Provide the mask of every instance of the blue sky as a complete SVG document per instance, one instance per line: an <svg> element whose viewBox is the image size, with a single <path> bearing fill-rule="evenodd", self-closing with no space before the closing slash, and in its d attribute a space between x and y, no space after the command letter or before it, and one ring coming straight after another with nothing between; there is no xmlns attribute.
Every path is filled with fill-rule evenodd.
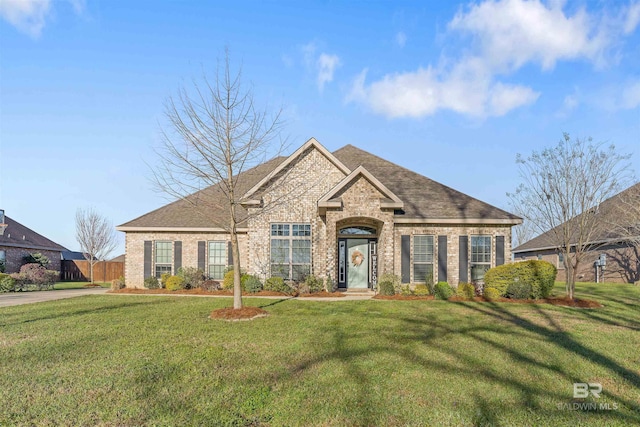
<svg viewBox="0 0 640 427"><path fill-rule="evenodd" d="M513 191L519 182L515 156L557 144L564 132L616 145L620 152L633 154L631 163L637 174L640 165L640 1L481 1L472 3L434 2L312 2L246 2L83 0L0 0L0 205L11 218L76 251L74 220L76 209L93 207L118 225L167 203L165 196L153 191L149 178L163 117L163 101L204 72L212 76L228 45L234 65L242 64L244 81L251 84L261 105L283 109L292 151L312 136L332 151L350 143L494 205L508 209L507 191ZM125 252L123 242L116 252Z"/></svg>

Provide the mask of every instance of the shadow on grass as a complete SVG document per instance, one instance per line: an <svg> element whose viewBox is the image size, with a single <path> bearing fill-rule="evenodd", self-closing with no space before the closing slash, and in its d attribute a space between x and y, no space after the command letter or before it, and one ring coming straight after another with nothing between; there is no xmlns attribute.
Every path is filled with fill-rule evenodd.
<svg viewBox="0 0 640 427"><path fill-rule="evenodd" d="M417 365L424 369L461 378L472 387L474 378L482 378L484 383L495 384L512 391L518 398L517 407L530 411L548 412L551 418L564 419L567 415L555 406L549 407L549 399L558 404L571 403L572 383L588 381L588 378L576 377L571 360L576 358L596 364L636 390L640 390L640 374L624 366L607 354L590 348L576 338L553 314L566 309L529 305L530 310L493 303L451 302L462 311L479 314L492 320L481 325L462 326L454 324L447 324L429 312L426 304L424 311L412 317L389 316L390 321L402 322L401 333L381 330L376 344L361 346L357 330L336 323L319 331L330 336L331 345L318 345L313 355L293 364L288 375L277 380L297 380L301 374L329 361L339 361L344 367L344 371L355 387L351 396L357 409L350 414L352 425L376 425L384 415L380 413L379 403L369 398L371 388L376 385L360 363L364 359L376 355L401 359L404 363ZM470 341L473 347L493 349L506 361L513 360L518 368L528 367L550 372L551 378L566 381L567 391L551 391L543 382L536 382L528 378L519 378L507 369L496 369L496 365L484 363L469 347L461 348L446 344L461 336ZM590 422L607 420L629 425L640 423L640 404L606 387L602 396L627 410L607 411L567 416L583 416L582 421ZM514 409L496 404L495 399L476 392L473 396L460 396L461 400L473 399L473 425L499 425L502 412ZM532 338L550 344L568 355L559 362L535 358L539 354L535 347L520 349L511 343L522 338L532 342ZM612 314L611 319L590 310L583 310L576 317L585 316L599 322L636 330L636 326L620 323ZM424 348L436 348L444 357L428 358L422 353ZM543 326L527 318L532 311L547 323ZM539 406L542 400L546 406Z"/></svg>

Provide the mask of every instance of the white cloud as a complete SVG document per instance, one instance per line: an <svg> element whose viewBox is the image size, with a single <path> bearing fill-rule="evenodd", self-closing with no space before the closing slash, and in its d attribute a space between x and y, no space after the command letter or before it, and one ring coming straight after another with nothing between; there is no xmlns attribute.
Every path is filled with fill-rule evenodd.
<svg viewBox="0 0 640 427"><path fill-rule="evenodd" d="M401 31L396 34L395 40L397 44L400 48L403 48L405 46L407 39L407 37L405 33Z"/></svg>
<svg viewBox="0 0 640 427"><path fill-rule="evenodd" d="M623 30L625 34L630 34L635 31L636 28L640 22L640 1L631 4L626 12L626 19L624 23Z"/></svg>
<svg viewBox="0 0 640 427"><path fill-rule="evenodd" d="M619 104L622 109L632 109L637 108L640 104L640 80L627 84L623 89L620 99L620 104Z"/></svg>
<svg viewBox="0 0 640 427"><path fill-rule="evenodd" d="M340 58L336 55L330 55L325 53L321 53L317 61L318 74L317 79L318 87L321 92L325 84L332 81L335 69L340 66Z"/></svg>
<svg viewBox="0 0 640 427"><path fill-rule="evenodd" d="M315 42L311 42L302 46L301 49L303 56L303 61L307 68L315 73L319 92L322 92L326 84L333 81L335 70L341 66L341 61L338 55L323 52L317 55L318 47Z"/></svg>
<svg viewBox="0 0 640 427"><path fill-rule="evenodd" d="M563 11L564 1L560 0L545 4L538 0L486 0L459 11L448 24L447 36L449 40L459 38L466 41L469 35L471 42L458 57L443 58L440 63L408 72L387 74L367 84L365 71L358 75L346 100L360 102L378 113L388 117L409 117L420 118L445 110L476 117L502 116L517 108L534 103L541 94L525 85L502 82L503 76L512 74L527 64L537 65L543 70L552 70L558 61L585 60L601 67L606 61L607 51L621 34L622 18L611 19L592 14L581 8L571 14ZM639 20L627 14L625 18L629 27L637 26ZM628 9L635 10L636 3Z"/></svg>
<svg viewBox="0 0 640 427"><path fill-rule="evenodd" d="M0 17L15 27L20 31L27 34L33 38L38 38L46 24L46 20L51 10L51 0L0 0ZM85 0L67 0L76 15L83 15L85 8Z"/></svg>
<svg viewBox="0 0 640 427"><path fill-rule="evenodd" d="M25 33L34 38L38 38L45 25L45 20L50 8L50 0L2 0L0 3L0 16L20 31Z"/></svg>
<svg viewBox="0 0 640 427"><path fill-rule="evenodd" d="M565 118L569 116L575 109L579 104L579 100L577 94L573 93L575 94L566 95L563 101L562 107L556 112L555 116L559 118Z"/></svg>

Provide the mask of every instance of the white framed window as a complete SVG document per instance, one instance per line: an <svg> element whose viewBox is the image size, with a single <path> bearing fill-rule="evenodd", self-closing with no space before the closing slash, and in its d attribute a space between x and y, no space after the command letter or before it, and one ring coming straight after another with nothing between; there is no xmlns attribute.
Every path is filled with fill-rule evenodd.
<svg viewBox="0 0 640 427"><path fill-rule="evenodd" d="M217 280L222 280L224 276L227 265L226 266L227 254L227 241L210 241L208 244L208 275L210 279Z"/></svg>
<svg viewBox="0 0 640 427"><path fill-rule="evenodd" d="M173 242L167 241L155 241L155 274L156 278L160 279L163 273L172 274Z"/></svg>
<svg viewBox="0 0 640 427"><path fill-rule="evenodd" d="M415 235L413 238L413 281L417 283L426 283L428 276L432 282L434 278L434 236L430 235Z"/></svg>
<svg viewBox="0 0 640 427"><path fill-rule="evenodd" d="M476 236L471 236L471 280L474 281L483 280L486 272L491 266L491 236L487 235L478 235Z"/></svg>
<svg viewBox="0 0 640 427"><path fill-rule="evenodd" d="M293 223L291 224L271 224L271 237L270 260L271 276L279 276L286 280L291 280L299 282L304 280L311 272L311 225L302 223Z"/></svg>

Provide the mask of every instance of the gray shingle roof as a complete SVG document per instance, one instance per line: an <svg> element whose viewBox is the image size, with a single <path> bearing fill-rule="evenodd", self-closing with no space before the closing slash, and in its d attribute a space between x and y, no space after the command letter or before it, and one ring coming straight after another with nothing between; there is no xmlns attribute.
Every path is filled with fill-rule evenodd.
<svg viewBox="0 0 640 427"><path fill-rule="evenodd" d="M603 242L620 239L623 237L612 228L616 228L610 224L612 220L606 219L612 215L622 216L624 213L621 209L620 200L634 193L640 196L640 182L611 197L601 203L596 214L600 226L590 243ZM553 236L554 234L552 229L533 238L514 249L512 253L519 253L533 251L555 247ZM570 244L575 244L577 240L572 240ZM557 229L562 226L558 226Z"/></svg>
<svg viewBox="0 0 640 427"><path fill-rule="evenodd" d="M11 246L39 250L66 251L66 248L58 244L36 232L5 215L5 224L7 224L4 234L0 236L0 246Z"/></svg>
<svg viewBox="0 0 640 427"><path fill-rule="evenodd" d="M417 219L434 219L467 220L471 219L498 220L516 220L520 218L503 210L476 199L430 179L351 145L346 145L332 154L352 171L361 165L365 168L404 202L404 218ZM188 201L179 200L119 226L120 227L182 227L205 228L216 227L211 220L202 216ZM240 192L244 192L251 188L287 158L278 157L245 172L239 176ZM219 198L224 195L216 185L189 197L204 197ZM225 220L227 209L222 202L216 216L217 220ZM241 217L246 217L246 210L240 207Z"/></svg>

